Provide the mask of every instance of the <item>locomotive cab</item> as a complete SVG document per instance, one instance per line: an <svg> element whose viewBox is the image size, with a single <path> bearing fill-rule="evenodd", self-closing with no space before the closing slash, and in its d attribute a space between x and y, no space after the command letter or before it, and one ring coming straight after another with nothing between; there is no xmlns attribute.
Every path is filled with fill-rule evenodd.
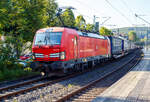
<svg viewBox="0 0 150 102"><path fill-rule="evenodd" d="M54 27L50 28L47 28L38 30L35 35L32 47L33 57L34 61L35 62L31 63L31 67L33 70L34 71L38 71L46 73L52 73L57 72L59 71L64 73L65 70L63 69L69 68L73 66L72 61L70 61L70 59L74 59L76 57L77 59L77 54L74 52L77 52L77 48L73 45L75 45L75 40L73 40L77 37L75 32L76 31L68 28L56 27L52 28ZM67 45L69 44L70 46Z"/></svg>
<svg viewBox="0 0 150 102"><path fill-rule="evenodd" d="M60 64L61 66L61 61L64 61L65 59L65 51L61 42L63 33L63 29L56 29L50 28L48 29L42 29L36 32L33 43L32 48L33 58L34 62L32 63L31 64L31 69L32 67L33 71L35 71L39 70L41 72L45 74L46 72L48 73L56 68L61 67Z"/></svg>
<svg viewBox="0 0 150 102"><path fill-rule="evenodd" d="M65 59L61 57L60 48L61 50L61 42L62 32L41 32L43 33L38 33L36 34L34 44L32 48L33 54L34 52L35 61L54 61L63 59Z"/></svg>

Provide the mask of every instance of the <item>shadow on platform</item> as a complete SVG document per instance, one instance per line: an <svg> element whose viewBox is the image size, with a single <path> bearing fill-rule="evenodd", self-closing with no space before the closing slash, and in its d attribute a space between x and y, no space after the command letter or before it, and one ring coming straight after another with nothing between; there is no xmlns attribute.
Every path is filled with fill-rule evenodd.
<svg viewBox="0 0 150 102"><path fill-rule="evenodd" d="M120 98L110 97L100 97L102 96L98 97L92 100L92 102L150 102L150 100L146 99L139 99L136 97L130 97L124 98L118 97Z"/></svg>

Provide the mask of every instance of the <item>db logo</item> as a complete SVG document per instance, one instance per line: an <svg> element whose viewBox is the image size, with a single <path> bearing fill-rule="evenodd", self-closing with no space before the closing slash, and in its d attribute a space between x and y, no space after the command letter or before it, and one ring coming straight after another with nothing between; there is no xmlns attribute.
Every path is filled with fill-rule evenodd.
<svg viewBox="0 0 150 102"><path fill-rule="evenodd" d="M46 58L48 58L48 55L45 55Z"/></svg>

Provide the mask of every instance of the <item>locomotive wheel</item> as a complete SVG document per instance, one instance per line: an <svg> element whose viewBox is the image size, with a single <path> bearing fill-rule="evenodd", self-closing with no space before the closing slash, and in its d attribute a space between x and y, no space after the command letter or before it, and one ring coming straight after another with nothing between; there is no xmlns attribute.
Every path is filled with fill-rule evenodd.
<svg viewBox="0 0 150 102"><path fill-rule="evenodd" d="M81 67L80 66L82 72L83 70L84 72L85 67L86 68L84 63L80 65Z"/></svg>
<svg viewBox="0 0 150 102"><path fill-rule="evenodd" d="M63 73L66 74L68 73L68 69L63 69Z"/></svg>
<svg viewBox="0 0 150 102"><path fill-rule="evenodd" d="M90 63L90 68L94 68L95 64L94 60L93 62L92 60Z"/></svg>
<svg viewBox="0 0 150 102"><path fill-rule="evenodd" d="M75 64L73 68L73 71L80 71L81 69L82 64Z"/></svg>

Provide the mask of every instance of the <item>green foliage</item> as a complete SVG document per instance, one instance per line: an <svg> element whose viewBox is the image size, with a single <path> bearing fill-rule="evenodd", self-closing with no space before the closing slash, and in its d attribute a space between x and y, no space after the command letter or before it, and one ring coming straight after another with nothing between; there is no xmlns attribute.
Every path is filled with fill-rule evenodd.
<svg viewBox="0 0 150 102"><path fill-rule="evenodd" d="M90 31L91 33L93 31L94 27L94 25L92 24L87 24L86 26L86 30Z"/></svg>
<svg viewBox="0 0 150 102"><path fill-rule="evenodd" d="M130 40L134 42L137 41L138 37L137 39L136 32L132 31L131 30L128 34L129 41Z"/></svg>
<svg viewBox="0 0 150 102"><path fill-rule="evenodd" d="M22 45L21 40L26 41L32 41L36 31L41 28L43 27L56 25L55 22L56 24L55 20L53 20L56 13L57 5L55 2L55 0L4 0L0 2L0 34L7 36L11 36L12 37L14 42L13 45L15 50L14 50L17 55L18 58L20 54L20 50L21 50L19 46Z"/></svg>
<svg viewBox="0 0 150 102"><path fill-rule="evenodd" d="M78 29L83 30L87 29L86 28L86 22L83 16L81 15L77 16L77 17L75 21L75 25Z"/></svg>
<svg viewBox="0 0 150 102"><path fill-rule="evenodd" d="M24 69L19 67L16 65L15 67L11 68L6 68L2 70L0 70L0 81L11 80L12 80L22 77L30 75L35 75L40 73L31 72L31 70L24 70Z"/></svg>
<svg viewBox="0 0 150 102"><path fill-rule="evenodd" d="M75 18L73 13L71 9L66 9L61 16L64 23L64 26L71 27L75 27Z"/></svg>
<svg viewBox="0 0 150 102"><path fill-rule="evenodd" d="M20 39L17 39L16 41L16 38L9 36L10 37L6 37L5 40L6 41L0 41L0 81L8 80L12 80L18 78L22 76L31 74L32 72L29 70L24 70L22 65L18 63L17 64L17 59L16 54L14 50L16 50L16 48L15 48L18 41L19 40L19 42L23 42L22 41L21 37ZM21 43L19 43L21 45L17 45L18 47L18 51L20 52L22 51L22 47Z"/></svg>
<svg viewBox="0 0 150 102"><path fill-rule="evenodd" d="M17 60L16 53L14 53L14 50L16 50L15 48L17 43L15 43L19 40L20 41L18 42L22 42L21 38L16 40L16 38L9 36L10 37L6 37L5 40L6 41L1 41L0 44L0 81L8 80L12 80L17 78L21 78L19 77L31 74L35 74L32 72L30 72L32 71L28 68L24 70L22 65L18 63L17 64ZM22 47L21 43L19 43L21 45L17 45L19 53L20 52L22 51Z"/></svg>
<svg viewBox="0 0 150 102"><path fill-rule="evenodd" d="M100 35L106 36L110 36L114 34L110 31L112 30L110 30L105 27L101 27L99 31L100 33Z"/></svg>
<svg viewBox="0 0 150 102"><path fill-rule="evenodd" d="M0 44L0 66L3 68L8 68L12 66L13 67L15 62L17 58L17 53L14 53L16 49L17 46L17 49L18 53L20 53L22 49L22 43L21 45L22 39L19 39L16 40L14 37L7 37L6 36L5 41L1 41ZM17 40L19 40L20 43L16 43L19 41ZM16 46L16 44L17 44L19 45Z"/></svg>
<svg viewBox="0 0 150 102"><path fill-rule="evenodd" d="M57 19L55 20L54 21L57 7L57 5L55 2L55 0L1 0L0 3L0 35L4 35L7 36L5 41L1 41L0 39L0 78L12 77L13 75L17 77L18 76L20 76L21 72L24 72L23 69L14 69L17 68L23 67L17 64L16 63L17 58L18 59L20 55L23 51L25 47L25 42L29 41L31 42L32 41L36 31L41 28L44 27L51 26L55 26L57 21Z"/></svg>
<svg viewBox="0 0 150 102"><path fill-rule="evenodd" d="M74 86L72 84L68 84L68 88L70 88Z"/></svg>
<svg viewBox="0 0 150 102"><path fill-rule="evenodd" d="M24 71L30 71L31 73L32 69L29 67L25 68L24 67Z"/></svg>
<svg viewBox="0 0 150 102"><path fill-rule="evenodd" d="M37 30L43 27L55 25L54 23L55 23L53 19L54 19L55 14L57 7L57 3L56 5L55 0L7 0L0 2L0 30L2 34L7 35L16 36L20 35L22 36L24 40L28 41L32 41L34 35Z"/></svg>
<svg viewBox="0 0 150 102"><path fill-rule="evenodd" d="M58 6L56 2L54 1L56 0L48 0L48 3L46 8L47 14L47 22L46 20L47 26L51 27L49 26L58 26L59 24L58 23L59 21L57 17L56 19L56 13Z"/></svg>

